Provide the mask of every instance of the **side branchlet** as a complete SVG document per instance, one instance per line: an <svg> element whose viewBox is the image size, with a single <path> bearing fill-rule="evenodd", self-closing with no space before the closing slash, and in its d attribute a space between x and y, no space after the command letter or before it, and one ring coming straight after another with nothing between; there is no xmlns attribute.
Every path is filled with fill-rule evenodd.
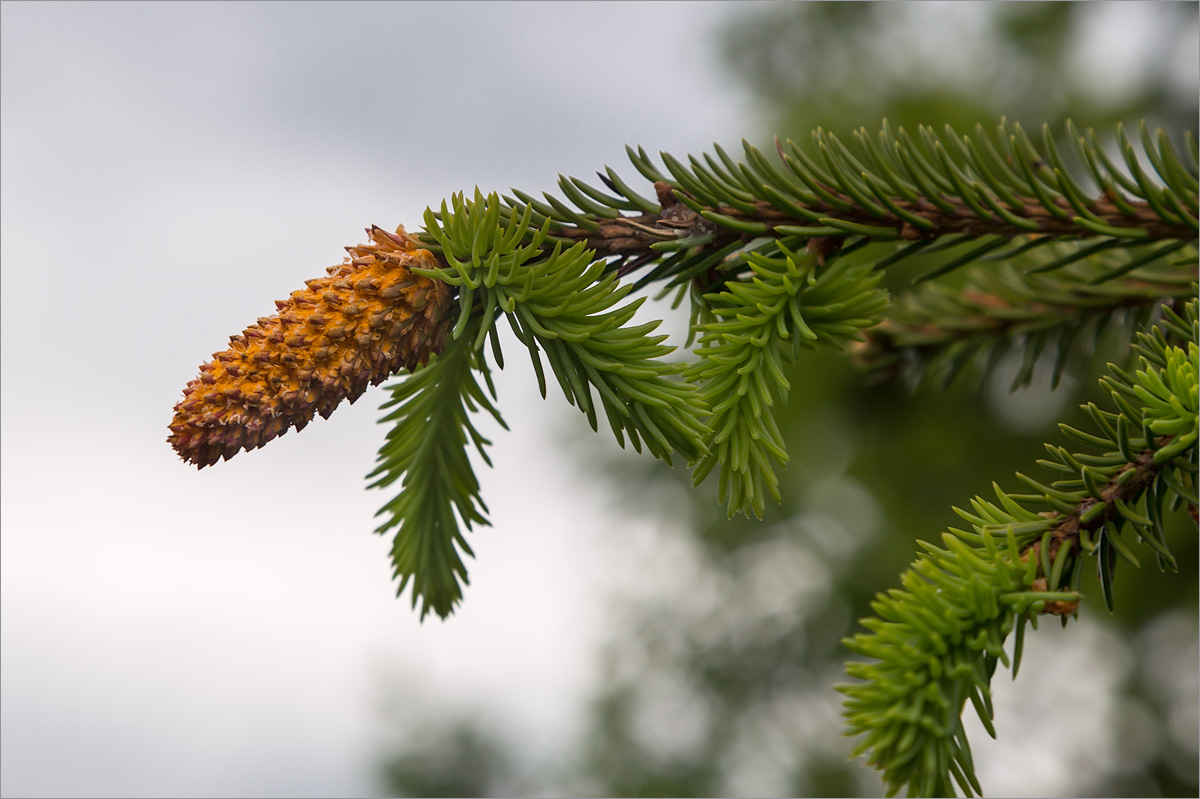
<svg viewBox="0 0 1200 799"><path fill-rule="evenodd" d="M1132 375L1114 365L1103 383L1113 399L1113 410L1085 407L1095 424L1088 433L1063 425L1063 434L1083 451L1048 444L1049 459L1038 462L1052 477L1046 482L1018 473L1017 478L1031 493L1011 494L995 486L996 502L975 497L969 510L955 509L971 528L949 528L939 545L920 542L925 551L901 578L901 587L880 595L871 606L875 615L860 622L869 630L845 641L847 647L868 661L850 663L846 671L861 682L843 685L848 735L862 736L855 750L881 771L891 795L907 786L911 795L928 796L981 793L959 715L969 699L988 732L994 736L990 681L998 662L1018 670L1024 625L1045 613L1065 618L1077 615L1085 559L1094 556L1104 598L1111 605L1115 563L1118 557L1138 567L1134 544L1143 544L1165 570L1176 569L1162 522L1167 512L1185 503L1196 508L1197 445L1200 361L1196 301L1191 301L1182 317L1165 307L1163 321L1136 339L1140 366ZM1016 628L1018 636L1012 659L1003 649L1006 636Z"/></svg>

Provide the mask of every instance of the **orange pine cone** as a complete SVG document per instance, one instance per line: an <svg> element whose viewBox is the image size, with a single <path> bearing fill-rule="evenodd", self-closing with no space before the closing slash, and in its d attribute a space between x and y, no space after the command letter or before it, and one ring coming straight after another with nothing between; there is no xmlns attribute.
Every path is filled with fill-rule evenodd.
<svg viewBox="0 0 1200 799"><path fill-rule="evenodd" d="M403 368L412 370L443 348L450 321L451 291L447 284L411 273L409 266L436 267L435 257L399 227L395 235L375 226L368 231L372 244L346 248L350 255L342 265L328 268L329 276L306 281L306 289L293 292L289 300L277 301L278 314L260 319L239 335L231 336L231 349L213 354L215 360L200 367L201 374L184 388L184 398L175 406L168 441L183 459L201 468L263 445L293 427L300 431L317 413L326 419L345 398L352 402L370 385L376 385Z"/></svg>

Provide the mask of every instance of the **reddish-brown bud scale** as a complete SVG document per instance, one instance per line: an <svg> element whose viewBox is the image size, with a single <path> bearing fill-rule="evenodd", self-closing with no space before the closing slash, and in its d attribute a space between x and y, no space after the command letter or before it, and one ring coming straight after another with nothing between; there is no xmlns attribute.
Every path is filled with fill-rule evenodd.
<svg viewBox="0 0 1200 799"><path fill-rule="evenodd" d="M277 301L278 315L261 318L242 333L231 337L231 348L217 354L184 389L184 398L175 406L168 441L183 459L201 468L262 445L293 427L301 430L317 413L326 419L343 400L355 401L369 385L376 385L402 369L414 369L443 348L450 323L451 290L446 284L414 274L410 267L436 268L435 257L400 228L393 234L376 227L368 231L372 244L346 248L350 255L340 266L330 268L328 277L309 280L287 300Z"/></svg>

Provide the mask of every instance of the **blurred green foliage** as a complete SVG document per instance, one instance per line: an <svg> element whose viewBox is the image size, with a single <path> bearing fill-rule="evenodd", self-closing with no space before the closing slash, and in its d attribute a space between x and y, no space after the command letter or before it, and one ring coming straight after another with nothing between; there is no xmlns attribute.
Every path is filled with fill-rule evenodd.
<svg viewBox="0 0 1200 799"><path fill-rule="evenodd" d="M792 461L781 475L782 504L768 506L765 520L726 519L713 482L685 491L689 476L593 443L616 506L641 519L654 519L673 557L656 591L616 601L613 612L620 622L605 654L607 681L598 686L577 758L538 780L521 782L529 756L470 719L446 719L410 751L395 752L384 768L386 793L408 795L487 795L542 791L565 795L654 796L774 795L813 796L879 795L883 788L872 772L845 759L852 743L841 737L840 700L832 689L849 654L838 642L854 632L873 595L892 586L916 554L915 538L932 539L955 520L950 507L989 492L992 480L1015 489L1014 473L1044 456L1042 442L1058 440L1057 423L1083 424L1080 404L1099 397L1096 381L1106 360L1123 360L1128 353L1111 346L1050 392L1051 352L1029 388L1010 395L1006 365L940 392L890 383L868 386L843 356L823 353L804 356L788 375L793 387L786 412L778 415ZM1179 90L1170 73L1198 29L1196 3L1139 4L1167 36L1123 68L1137 89L1110 96L1094 65L1078 57L1103 5L1067 3L936 4L797 3L758 5L732 14L714 46L763 110L769 129L748 139L800 138L817 125L841 134L887 119L899 127L993 125L1002 114L1031 130L1047 121L1060 131L1065 118L1102 129L1142 116L1176 135L1197 122L1196 93ZM1118 571L1115 614L1108 616L1093 579L1081 615L1114 628L1133 670L1118 677L1120 695L1108 723L1120 727L1129 713L1151 720L1159 747L1137 763L1088 761L1065 790L1080 794L1194 796L1200 791L1194 730L1172 717L1174 703L1187 696L1139 675L1151 651L1158 659L1194 648L1197 617L1196 528L1181 514L1170 543L1183 571L1163 576L1151 565ZM891 290L903 290L914 273L932 265L918 256L886 276ZM1163 643L1150 628L1182 617L1193 638ZM1062 730L1042 730L1030 719L1035 735L1011 745L1051 747ZM1038 674L1027 663L1017 684L1073 677ZM1057 646L1069 646L1073 625L1060 635L1043 628ZM1158 639L1157 650L1132 645Z"/></svg>

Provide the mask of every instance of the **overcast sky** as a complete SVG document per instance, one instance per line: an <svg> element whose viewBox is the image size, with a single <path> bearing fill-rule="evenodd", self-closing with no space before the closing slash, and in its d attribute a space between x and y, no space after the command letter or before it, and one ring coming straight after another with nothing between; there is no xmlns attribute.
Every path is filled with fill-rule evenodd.
<svg viewBox="0 0 1200 799"><path fill-rule="evenodd" d="M382 390L260 450L198 473L180 462L165 441L172 407L210 353L365 238L368 225L419 227L423 209L462 189L552 191L558 172L587 177L608 164L628 175L626 143L682 154L761 135L762 123L712 60L714 27L725 17L754 11L754 3L265 3L5 3L0 10L0 192L2 479L0 792L7 796L351 796L378 792L372 773L388 727L383 713L451 706L507 725L550 754L570 741L603 623L599 598L630 571L655 532L624 520L618 535L603 507L612 498L585 484L568 435L587 423L557 395L543 403L527 366L515 357L497 383L510 434L491 427L495 468L479 473L496 528L475 533L466 602L449 621L419 623L407 600L395 600L386 539L370 534L385 494L363 490L384 430L376 425Z"/></svg>

